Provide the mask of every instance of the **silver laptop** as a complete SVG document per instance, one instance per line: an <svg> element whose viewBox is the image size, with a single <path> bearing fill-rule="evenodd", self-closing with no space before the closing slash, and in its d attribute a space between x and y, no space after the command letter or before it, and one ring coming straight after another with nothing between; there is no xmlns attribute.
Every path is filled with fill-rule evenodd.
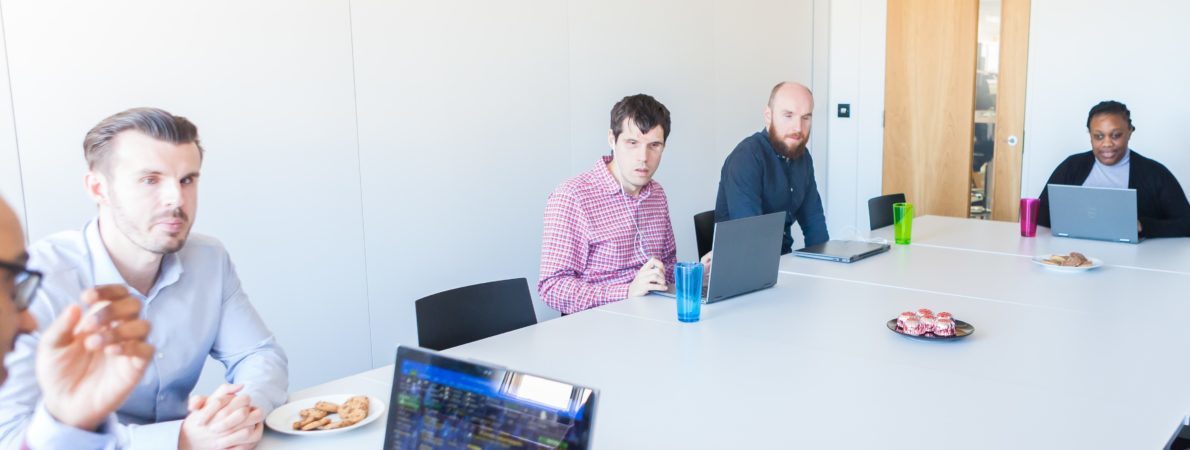
<svg viewBox="0 0 1190 450"><path fill-rule="evenodd" d="M703 304L709 304L747 293L772 287L777 282L785 212L779 212L715 223L712 248L713 258L711 274L703 293ZM654 291L655 294L671 297L676 297L673 292Z"/></svg>
<svg viewBox="0 0 1190 450"><path fill-rule="evenodd" d="M890 250L890 245L858 241L852 241L832 240L821 244L806 247L792 252L797 256L840 262L849 263Z"/></svg>
<svg viewBox="0 0 1190 450"><path fill-rule="evenodd" d="M1139 243L1137 227L1137 202L1135 189L1119 189L1050 184L1048 188L1052 234L1056 236L1133 243Z"/></svg>

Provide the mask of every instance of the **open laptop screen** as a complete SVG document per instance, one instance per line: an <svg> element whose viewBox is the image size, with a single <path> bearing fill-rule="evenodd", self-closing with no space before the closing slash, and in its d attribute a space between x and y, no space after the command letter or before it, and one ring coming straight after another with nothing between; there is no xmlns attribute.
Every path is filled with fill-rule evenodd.
<svg viewBox="0 0 1190 450"><path fill-rule="evenodd" d="M596 395L593 389L488 365L456 359L420 349L402 346L398 348L384 449L570 449L588 449Z"/></svg>
<svg viewBox="0 0 1190 450"><path fill-rule="evenodd" d="M1104 240L1119 242L1135 243L1139 242L1137 226L1137 202L1135 189L1118 189L1049 184L1051 230L1054 236Z"/></svg>

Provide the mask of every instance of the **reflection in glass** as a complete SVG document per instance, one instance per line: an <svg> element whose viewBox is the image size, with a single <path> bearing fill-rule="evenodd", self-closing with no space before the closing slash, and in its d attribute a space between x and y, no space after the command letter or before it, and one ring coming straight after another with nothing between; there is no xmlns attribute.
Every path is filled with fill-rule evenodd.
<svg viewBox="0 0 1190 450"><path fill-rule="evenodd" d="M991 208L991 193L994 186L991 185L996 114L995 110L999 64L1001 0L980 0L979 7L977 61L975 84L975 102L971 177L970 208L970 218L990 219Z"/></svg>
<svg viewBox="0 0 1190 450"><path fill-rule="evenodd" d="M577 410L578 404L571 401L574 390L572 385L521 373L509 372L509 379L504 389L510 396L542 405L551 407L555 409L568 411L572 413Z"/></svg>

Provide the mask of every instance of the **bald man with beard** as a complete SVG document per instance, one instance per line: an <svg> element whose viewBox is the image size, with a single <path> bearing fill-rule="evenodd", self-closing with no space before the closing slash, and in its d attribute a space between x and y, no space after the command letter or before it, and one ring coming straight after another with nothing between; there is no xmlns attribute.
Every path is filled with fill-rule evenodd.
<svg viewBox="0 0 1190 450"><path fill-rule="evenodd" d="M829 241L822 202L815 180L812 158L806 147L810 134L814 99L809 89L797 82L781 82L773 88L764 111L765 128L746 138L735 147L723 164L716 203L715 220L719 222L778 212L786 212L781 253L792 253L793 241L790 229L795 221L801 226L807 247Z"/></svg>

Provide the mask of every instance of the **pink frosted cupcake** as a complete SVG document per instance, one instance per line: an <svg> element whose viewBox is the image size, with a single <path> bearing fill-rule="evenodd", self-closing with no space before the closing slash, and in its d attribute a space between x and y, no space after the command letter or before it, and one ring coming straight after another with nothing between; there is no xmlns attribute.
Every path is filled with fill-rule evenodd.
<svg viewBox="0 0 1190 450"><path fill-rule="evenodd" d="M921 324L920 320L915 317L913 318L909 318L904 321L904 325L902 329L903 333L914 336L919 336L924 334Z"/></svg>
<svg viewBox="0 0 1190 450"><path fill-rule="evenodd" d="M939 319L945 318L948 319L953 320L953 317L951 313L943 311L944 312L939 312L936 317Z"/></svg>
<svg viewBox="0 0 1190 450"><path fill-rule="evenodd" d="M932 315L925 315L921 317L920 316L919 320L922 331L923 334L928 333L934 332L935 330L937 319Z"/></svg>
<svg viewBox="0 0 1190 450"><path fill-rule="evenodd" d="M944 337L954 336L955 332L955 322L949 318L938 318L935 322L933 333L937 336Z"/></svg>
<svg viewBox="0 0 1190 450"><path fill-rule="evenodd" d="M933 316L934 314L931 309L923 308L917 311L917 313L918 317L929 316Z"/></svg>
<svg viewBox="0 0 1190 450"><path fill-rule="evenodd" d="M897 318L896 324L898 328L905 329L905 320L912 318L917 318L916 313L909 311L900 314Z"/></svg>

